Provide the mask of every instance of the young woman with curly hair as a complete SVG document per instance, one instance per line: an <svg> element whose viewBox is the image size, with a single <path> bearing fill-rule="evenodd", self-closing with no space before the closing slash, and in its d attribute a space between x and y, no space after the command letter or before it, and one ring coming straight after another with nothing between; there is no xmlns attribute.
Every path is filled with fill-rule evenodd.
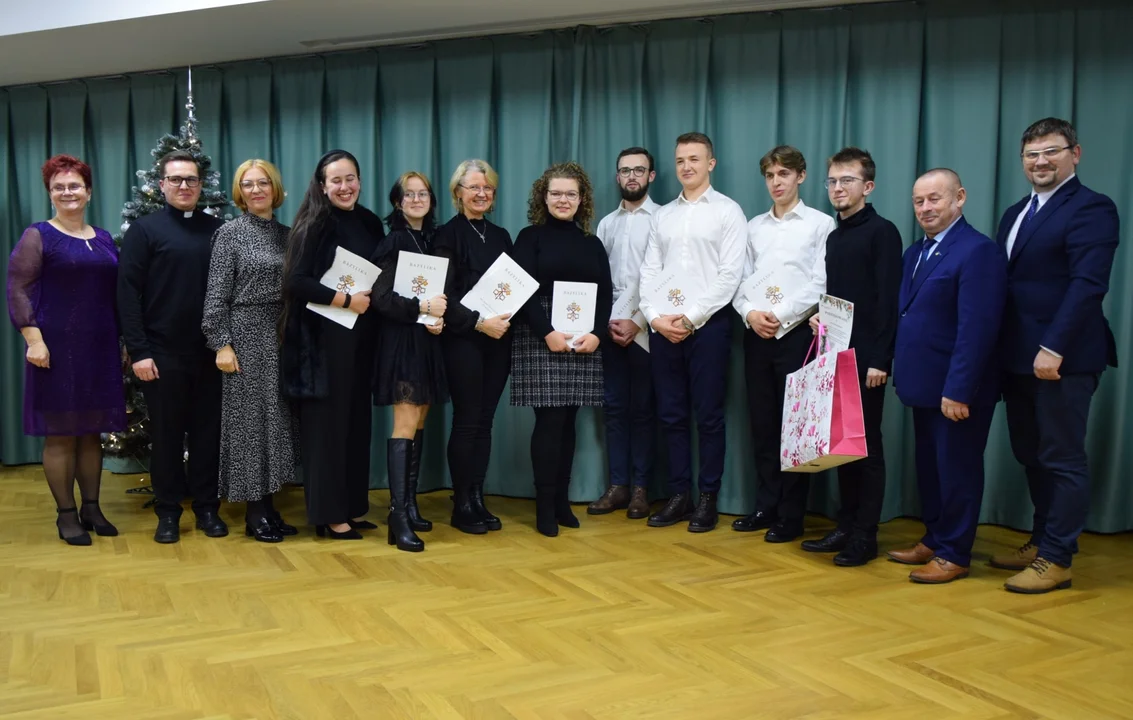
<svg viewBox="0 0 1133 720"><path fill-rule="evenodd" d="M511 405L534 407L536 420L530 444L536 494L536 527L543 535L557 536L559 526L578 527L579 522L570 509L569 486L575 448L575 421L579 407L603 405L603 378L600 345L605 339L612 301L612 283L609 263L602 242L589 232L594 213L592 185L583 169L575 162L553 165L533 184L528 209L529 226L518 234L513 254L514 259L539 282L539 289L519 313L512 359ZM554 330L550 322L555 281L596 283L597 289L594 331L576 339Z"/></svg>

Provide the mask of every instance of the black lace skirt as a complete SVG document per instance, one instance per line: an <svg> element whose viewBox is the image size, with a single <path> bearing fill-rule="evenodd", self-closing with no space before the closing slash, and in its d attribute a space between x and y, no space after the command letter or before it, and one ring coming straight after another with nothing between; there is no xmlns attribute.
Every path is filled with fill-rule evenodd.
<svg viewBox="0 0 1133 720"><path fill-rule="evenodd" d="M415 405L441 405L450 400L442 352L441 337L432 335L423 324L410 324L386 320L379 326L374 397L374 404L384 406L405 403Z"/></svg>

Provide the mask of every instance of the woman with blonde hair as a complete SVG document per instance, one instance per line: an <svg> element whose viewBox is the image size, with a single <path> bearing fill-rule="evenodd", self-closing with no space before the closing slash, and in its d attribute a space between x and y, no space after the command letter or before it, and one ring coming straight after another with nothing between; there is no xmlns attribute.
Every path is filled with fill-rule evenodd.
<svg viewBox="0 0 1133 720"><path fill-rule="evenodd" d="M382 271L373 290L373 304L385 321L379 325L374 400L376 405L393 407L393 433L387 444L387 466L391 500L388 524L388 541L404 551L417 552L424 549L424 544L414 532L432 530L432 523L421 517L416 500L417 485L420 471L424 423L430 407L447 402L449 396L439 335L443 332L447 300L443 290L432 297L410 298L397 295L393 290L398 260L402 251L424 255L434 255L435 197L428 179L418 171L404 173L390 190L389 198L392 210L385 220L390 232L379 247L377 265ZM417 322L422 313L438 319L435 324L428 325Z"/></svg>
<svg viewBox="0 0 1133 720"><path fill-rule="evenodd" d="M458 302L479 280L487 269L503 254L512 254L512 240L507 230L489 221L485 216L493 209L499 182L497 172L485 160L471 159L461 163L451 177L449 189L457 214L437 231L435 254L450 259L446 291L449 301L445 315L446 326L442 344L453 411L447 454L454 493L451 525L464 533L480 534L501 528L501 520L486 509L483 492L490 456L494 415L510 371L511 341L509 315L486 319Z"/></svg>
<svg viewBox="0 0 1133 720"><path fill-rule="evenodd" d="M282 204L285 193L278 169L268 161L253 158L239 165L234 177L231 197L244 214L220 227L214 235L202 324L209 348L216 352L216 365L223 373L219 491L229 501L246 503L246 534L261 542L275 543L298 531L284 522L273 502L273 495L293 477L297 456L297 426L281 389L277 327L282 309L281 293L284 257L289 229L277 221L272 212Z"/></svg>
<svg viewBox="0 0 1133 720"><path fill-rule="evenodd" d="M536 496L536 527L542 535L557 536L559 526L580 527L569 503L569 486L575 449L575 421L580 406L602 406L604 397L603 368L600 348L610 317L613 292L610 265L602 242L589 231L594 214L592 185L581 166L571 162L552 166L532 185L528 210L529 225L517 237L513 254L517 263L540 283L537 291L519 312L512 366L511 405L534 407L535 423L531 439L531 454ZM551 327L553 288L557 281L596 284L593 331L575 338Z"/></svg>

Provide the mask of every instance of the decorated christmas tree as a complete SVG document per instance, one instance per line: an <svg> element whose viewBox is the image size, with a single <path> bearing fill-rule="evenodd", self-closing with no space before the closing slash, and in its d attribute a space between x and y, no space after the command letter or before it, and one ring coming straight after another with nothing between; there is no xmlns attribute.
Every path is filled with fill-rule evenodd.
<svg viewBox="0 0 1133 720"><path fill-rule="evenodd" d="M161 190L158 162L165 155L176 150L189 151L198 163L202 180L200 198L196 207L208 214L229 218L230 203L220 184L220 172L211 169L211 158L203 152L197 130L190 69L186 108L188 115L177 136L168 134L160 138L155 148L150 151L152 163L149 170L137 170L138 185L132 187L132 200L125 203L122 213L123 222L115 240L119 245L132 222L143 216L161 210L165 204L165 198ZM146 471L149 465L150 439L148 429L148 416L141 383L128 366L124 373L128 425L125 431L103 434L102 439L103 450L111 469L119 471Z"/></svg>

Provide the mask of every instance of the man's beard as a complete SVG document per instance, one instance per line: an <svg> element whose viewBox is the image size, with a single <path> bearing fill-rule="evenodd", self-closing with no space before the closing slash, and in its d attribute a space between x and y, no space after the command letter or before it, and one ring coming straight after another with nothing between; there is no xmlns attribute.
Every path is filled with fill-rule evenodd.
<svg viewBox="0 0 1133 720"><path fill-rule="evenodd" d="M639 184L638 190L630 190L623 186L619 186L621 195L624 200L630 202L636 202L642 199L647 195L649 187L649 182L646 181Z"/></svg>

